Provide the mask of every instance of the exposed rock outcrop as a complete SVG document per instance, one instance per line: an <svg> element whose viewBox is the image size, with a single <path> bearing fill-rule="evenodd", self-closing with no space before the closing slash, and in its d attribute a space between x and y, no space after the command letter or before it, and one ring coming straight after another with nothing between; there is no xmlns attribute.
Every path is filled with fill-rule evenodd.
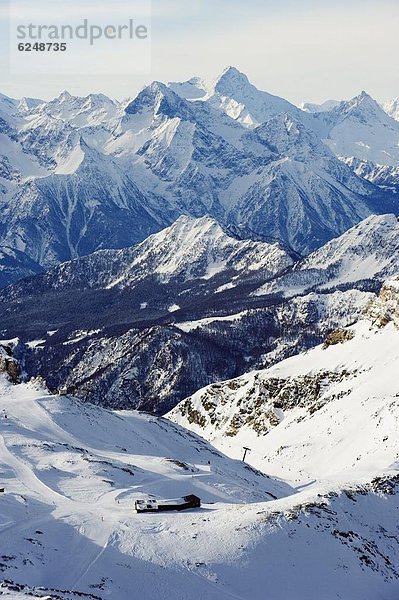
<svg viewBox="0 0 399 600"><path fill-rule="evenodd" d="M379 328L385 327L389 322L393 322L399 328L399 276L398 276L384 283L381 289L379 297L368 305L365 314L367 318L371 320L373 325Z"/></svg>
<svg viewBox="0 0 399 600"><path fill-rule="evenodd" d="M349 329L337 329L330 333L327 337L322 348L326 349L330 346L345 342L349 340L353 339L354 335L353 331Z"/></svg>
<svg viewBox="0 0 399 600"><path fill-rule="evenodd" d="M20 381L19 377L20 373L19 365L17 361L13 356L13 351L11 345L6 345L0 344L0 373L6 373L11 381L14 383L18 383Z"/></svg>
<svg viewBox="0 0 399 600"><path fill-rule="evenodd" d="M284 378L270 377L266 378L262 376L262 372L255 373L249 380L244 376L221 384L217 383L205 388L200 396L196 395L180 404L175 410L180 412L189 422L203 428L209 425L225 431L224 435L234 437L242 427L250 427L259 435L264 435L281 422L285 411L300 407L305 408L311 415L322 407L329 401L335 399L335 395L325 396L326 388L332 384L342 382L357 374L344 370L338 373L326 371L321 371L313 374ZM227 408L231 405L235 406L234 411Z"/></svg>

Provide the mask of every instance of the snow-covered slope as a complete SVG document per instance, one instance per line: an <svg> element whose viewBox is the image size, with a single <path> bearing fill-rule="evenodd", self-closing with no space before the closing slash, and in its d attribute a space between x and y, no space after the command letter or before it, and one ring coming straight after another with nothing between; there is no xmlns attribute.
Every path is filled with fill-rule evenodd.
<svg viewBox="0 0 399 600"><path fill-rule="evenodd" d="M399 445L396 433L399 419L398 389L395 375L399 364L399 280L395 279L384 285L379 299L371 303L362 319L349 328L335 330L327 338L324 344L309 351L286 360L267 370L253 372L239 378L207 387L181 403L167 416L176 422L200 434L231 456L239 458L244 445L252 449L248 459L252 465L292 482L313 486L315 481L338 482L343 485L355 481L364 483L379 475L398 471Z"/></svg>
<svg viewBox="0 0 399 600"><path fill-rule="evenodd" d="M399 123L389 116L373 98L364 91L349 101L344 101L331 111L320 115L327 124L328 130L325 141L338 157L353 157L382 165L399 166Z"/></svg>
<svg viewBox="0 0 399 600"><path fill-rule="evenodd" d="M2 495L0 515L2 570L6 579L37 586L44 585L51 588L82 591L124 599L131 598L132 569L135 587L148 599L162 584L165 598L184 597L185 589L193 588L193 597L201 599L209 586L211 597L224 597L223 584L219 596L206 579L213 571L211 564L220 565L221 570L242 553L244 544L251 539L253 516L249 515L247 533L234 532L236 526L242 526L247 519L233 516L242 504L267 501L294 492L290 487L223 456L202 440L164 420L133 413L113 413L88 405L83 405L72 398L50 396L37 383L13 385L2 379L0 385L0 442L1 484L6 490ZM198 494L204 504L204 509L186 515L137 516L133 511L135 499L149 496L164 499L184 496L190 493ZM222 539L228 540L226 526L230 531L230 542L220 553ZM163 572L162 581L155 581L149 574L153 571L159 576ZM222 537L217 544L212 541L219 532Z"/></svg>
<svg viewBox="0 0 399 600"><path fill-rule="evenodd" d="M384 103L383 107L386 113L396 120L399 121L399 98L395 98L391 100L390 100L385 103Z"/></svg>
<svg viewBox="0 0 399 600"><path fill-rule="evenodd" d="M332 109L338 106L340 102L336 100L327 100L320 104L305 102L301 103L300 108L306 112L315 113L330 111Z"/></svg>
<svg viewBox="0 0 399 600"><path fill-rule="evenodd" d="M278 114L288 112L294 115L299 111L294 105L282 98L259 90L252 84L248 80L247 76L239 71L234 67L230 66L218 77L209 91L207 97L212 104L219 107L231 117L247 127L253 127L267 121Z"/></svg>
<svg viewBox="0 0 399 600"><path fill-rule="evenodd" d="M344 491L335 484L296 488L266 476L239 461L232 461L195 435L165 420L137 413L114 413L80 403L72 398L48 395L39 383L12 385L3 379L0 383L0 459L4 492L1 497L0 522L0 557L4 580L0 594L16 599L35 596L68 600L113 598L131 600L132 592L140 597L191 600L262 600L266 587L275 600L298 598L334 600L338 595L345 600L391 599L397 594L399 574L394 560L397 547L395 533L399 486L394 476L380 478L360 488L353 483ZM202 507L185 513L134 514L134 499L152 496L160 499L179 497L192 491L202 499Z"/></svg>
<svg viewBox="0 0 399 600"><path fill-rule="evenodd" d="M17 250L3 246L0 250L0 287L4 287L14 282L16 277L23 278L42 272L42 268L25 254Z"/></svg>
<svg viewBox="0 0 399 600"><path fill-rule="evenodd" d="M254 294L258 295L280 291L287 295L293 295L301 293L306 290L320 290L342 286L350 286L358 282L373 280L381 281L399 272L399 220L395 215L382 215L369 217L339 237L331 241L295 265L291 271L258 289Z"/></svg>

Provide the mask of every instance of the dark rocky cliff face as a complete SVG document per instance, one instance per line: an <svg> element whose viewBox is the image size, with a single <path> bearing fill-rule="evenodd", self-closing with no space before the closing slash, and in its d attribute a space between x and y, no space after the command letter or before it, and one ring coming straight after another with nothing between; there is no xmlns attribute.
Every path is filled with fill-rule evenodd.
<svg viewBox="0 0 399 600"><path fill-rule="evenodd" d="M18 383L20 380L20 370L18 362L13 356L12 346L0 344L0 373L6 373L10 380L14 383Z"/></svg>
<svg viewBox="0 0 399 600"><path fill-rule="evenodd" d="M163 414L199 389L211 383L236 377L252 369L268 367L282 359L323 342L330 331L348 323L342 312L347 312L351 321L358 316L371 297L371 293L350 291L337 295L329 307L330 295L323 297L312 295L296 301L282 301L277 299L269 305L246 310L235 320L211 319L205 306L193 307L191 315L183 309L162 317L129 325L110 325L101 329L77 328L71 323L54 332L46 333L52 327L48 324L28 339L43 340L36 347L26 348L23 363L28 376L43 376L52 392L61 389L86 401L118 409L138 409ZM189 321L190 316L199 319L199 321Z"/></svg>

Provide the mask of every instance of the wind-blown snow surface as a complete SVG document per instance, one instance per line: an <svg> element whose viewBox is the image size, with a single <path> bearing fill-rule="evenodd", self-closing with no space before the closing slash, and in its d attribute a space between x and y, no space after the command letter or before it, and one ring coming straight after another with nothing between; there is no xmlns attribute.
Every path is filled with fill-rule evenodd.
<svg viewBox="0 0 399 600"><path fill-rule="evenodd" d="M43 585L51 595L51 589L62 590L56 597L76 599L71 590L101 598L128 600L134 597L191 600L262 600L266 589L275 600L291 598L361 600L391 600L398 591L398 572L392 558L398 542L394 535L399 488L395 481L375 480L372 486L331 494L331 486L294 489L221 455L205 442L168 421L136 413L114 413L64 397L50 396L36 383L12 385L3 379L0 384L0 409L7 418L1 417L0 456L5 493L0 497L0 567L6 580L32 586L11 597L21 598ZM160 498L180 496L192 491L202 498L203 508L183 513L136 515L132 510L134 499L152 494Z"/></svg>

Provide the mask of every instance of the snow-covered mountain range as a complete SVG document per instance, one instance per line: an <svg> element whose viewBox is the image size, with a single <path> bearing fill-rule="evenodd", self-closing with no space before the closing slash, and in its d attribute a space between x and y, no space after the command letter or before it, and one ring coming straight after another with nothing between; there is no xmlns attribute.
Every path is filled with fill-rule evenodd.
<svg viewBox="0 0 399 600"><path fill-rule="evenodd" d="M39 287L43 291L55 290L104 289L131 289L150 277L155 277L162 283L179 283L185 286L185 294L189 291L187 287L194 281L202 280L206 282L216 279L218 285L229 283L236 278L241 281L272 278L294 264L294 258L280 245L248 240L238 240L225 233L217 222L209 217L195 218L182 216L174 224L158 233L154 234L138 245L123 250L102 250L85 257L61 264L45 272L41 278L31 278L20 283L7 290L7 295L22 292L26 295Z"/></svg>
<svg viewBox="0 0 399 600"><path fill-rule="evenodd" d="M343 101L331 111L319 114L328 125L328 134L326 142L336 155L342 157L353 157L373 162L377 164L388 165L393 167L398 166L399 152L397 142L398 122L388 115L373 98L363 91L360 95L349 101Z"/></svg>
<svg viewBox="0 0 399 600"><path fill-rule="evenodd" d="M397 432L399 415L398 390L395 375L399 358L399 277L384 283L379 297L370 303L359 321L351 327L337 329L328 336L323 344L310 351L286 360L267 370L251 372L242 377L209 386L179 404L168 416L173 421L198 433L228 455L239 458L244 448L248 448L247 460L251 464L304 489L319 489L320 499L330 489L337 500L352 481L361 486L366 499L365 503L371 508L369 492L370 481L382 476L397 480L399 451ZM385 545L382 537L377 541L346 528L348 512L341 513L335 502L324 506L329 519L344 526L345 531L324 529L325 535L333 534L356 553L364 566L362 581L369 568L375 573L379 571L375 558ZM379 521L392 512L387 504L380 512L370 512L366 520L371 530L385 532ZM338 590L334 583L334 591L343 598L373 598L373 591ZM399 578L396 573L390 581L396 581L392 589L382 587L375 593L377 598L396 598ZM345 492L359 518L358 523L365 523L365 514L358 504L359 496ZM396 540L388 552L386 564L396 565L398 549ZM330 551L313 563L324 569L325 562L335 561L335 553ZM296 591L299 599L310 594L301 587ZM389 530L397 541L397 525ZM364 542L374 557L362 551ZM330 595L328 585L322 595ZM296 528L294 538L300 533ZM291 548L292 538L287 543ZM314 581L314 574L308 577Z"/></svg>
<svg viewBox="0 0 399 600"><path fill-rule="evenodd" d="M13 599L33 597L57 600L153 599L210 600L265 600L265 589L272 600L395 600L399 597L398 528L399 493L398 394L396 375L399 359L399 116L397 99L381 106L365 92L347 100L297 106L255 87L244 74L231 66L211 83L195 77L183 82L152 82L134 97L119 103L99 93L77 98L65 91L51 101L0 96L0 513L0 595ZM136 499L164 501L189 494L201 497L201 506L186 512L133 513Z"/></svg>
<svg viewBox="0 0 399 600"><path fill-rule="evenodd" d="M209 215L226 227L269 242L278 240L301 254L309 253L373 213L397 212L396 187L386 185L388 176L362 177L371 165L389 169L389 179L396 181L395 169L399 166L398 144L399 124L365 93L318 113L301 110L287 101L257 89L245 75L230 66L213 84L205 84L197 78L181 84L155 82L143 89L134 100L118 103L101 94L75 97L66 92L48 102L31 99L16 100L0 95L0 245L21 253L20 258L26 264L31 261L43 268L105 248L122 248L130 246L171 224L181 215L197 217ZM363 170L351 166L350 159L363 161ZM26 272L16 268L14 281Z"/></svg>
<svg viewBox="0 0 399 600"><path fill-rule="evenodd" d="M399 229L396 215L371 216L302 260L294 257L282 245L232 238L210 217L198 218L182 217L173 225L132 248L121 250L106 250L59 265L43 273L16 283L0 292L0 315L3 337L19 337L18 351L28 375L43 375L53 391L61 388L87 400L116 408L140 408L161 414L206 384L242 374L253 368L262 368L319 343L334 328L351 324L375 295L386 278L399 272Z"/></svg>

